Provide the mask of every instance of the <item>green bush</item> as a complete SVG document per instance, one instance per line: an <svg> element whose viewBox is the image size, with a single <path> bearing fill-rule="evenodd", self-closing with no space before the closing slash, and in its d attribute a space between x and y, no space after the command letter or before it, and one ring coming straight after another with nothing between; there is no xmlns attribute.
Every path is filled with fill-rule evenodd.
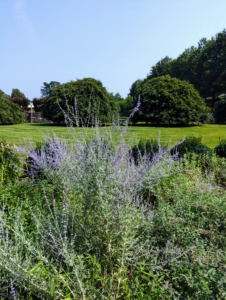
<svg viewBox="0 0 226 300"><path fill-rule="evenodd" d="M220 157L223 158L223 157L226 158L226 140L224 139L225 140L220 140L219 144L214 148L215 153Z"/></svg>
<svg viewBox="0 0 226 300"><path fill-rule="evenodd" d="M134 145L131 150L131 154L137 165L141 159L145 156L149 159L151 160L154 156L158 152L161 147L159 144L158 140L154 139L140 139L138 143L139 144Z"/></svg>
<svg viewBox="0 0 226 300"><path fill-rule="evenodd" d="M4 94L0 89L0 125L8 125L21 123L26 121L25 120L24 114L22 110L18 105L14 103L4 95Z"/></svg>
<svg viewBox="0 0 226 300"><path fill-rule="evenodd" d="M193 153L194 153L198 155L210 155L211 157L212 151L212 150L201 142L202 138L203 137L188 136L184 141L172 149L172 153L175 153L175 151L178 151L179 155L179 157L183 157L186 153L186 155Z"/></svg>
<svg viewBox="0 0 226 300"><path fill-rule="evenodd" d="M203 170L208 171L211 169L211 163L213 151L208 147L201 142L202 138L193 136L188 136L184 141L178 145L177 145L171 149L171 153L173 154L178 153L178 158L184 158L185 156L190 160L196 157L197 164L201 166Z"/></svg>
<svg viewBox="0 0 226 300"><path fill-rule="evenodd" d="M217 102L214 106L214 116L216 123L225 123L226 121L226 98L223 99Z"/></svg>
<svg viewBox="0 0 226 300"><path fill-rule="evenodd" d="M20 160L14 149L10 148L8 143L4 142L0 142L0 181L2 184L6 184L10 182L10 181L14 181L18 178L19 174L19 170Z"/></svg>
<svg viewBox="0 0 226 300"><path fill-rule="evenodd" d="M65 116L70 123L74 123L76 126L81 125L94 125L97 118L102 124L111 122L113 117L118 116L118 107L112 96L103 85L101 81L91 78L83 78L75 81L71 81L64 84L57 85L52 88L47 98L43 103L42 108L44 117L58 124L65 121ZM62 112L66 112L66 115ZM75 110L76 114L74 115Z"/></svg>
<svg viewBox="0 0 226 300"><path fill-rule="evenodd" d="M209 108L205 105L204 100L199 94L199 93L191 84L186 81L173 78L167 75L150 79L146 79L141 86L141 105L140 109L141 115L141 121L150 122L153 124L162 124L167 125L178 124L187 126L188 125L209 122L211 118L210 117Z"/></svg>

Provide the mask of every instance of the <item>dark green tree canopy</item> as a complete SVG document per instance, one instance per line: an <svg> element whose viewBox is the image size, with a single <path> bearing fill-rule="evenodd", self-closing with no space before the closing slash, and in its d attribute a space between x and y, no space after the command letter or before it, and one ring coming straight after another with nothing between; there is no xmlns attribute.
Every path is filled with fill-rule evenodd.
<svg viewBox="0 0 226 300"><path fill-rule="evenodd" d="M0 90L0 125L8 125L20 123L25 122L25 119L24 114L22 110L18 105L13 103L8 97L6 97L4 93Z"/></svg>
<svg viewBox="0 0 226 300"><path fill-rule="evenodd" d="M52 81L49 83L45 82L43 83L43 87L41 87L41 89L42 99L43 97L47 97L49 96L51 91L55 86L60 85L60 83L56 81Z"/></svg>
<svg viewBox="0 0 226 300"><path fill-rule="evenodd" d="M179 79L188 81L193 84L195 88L199 91L200 95L205 98L211 97L214 101L218 99L219 95L226 94L226 29L217 34L209 40L202 38L198 43L197 47L193 46L187 49L175 59L171 59L166 57L155 64L151 69L150 74L148 77L151 78L169 74L171 76Z"/></svg>
<svg viewBox="0 0 226 300"><path fill-rule="evenodd" d="M23 94L25 93L23 93L18 89L17 88L13 88L11 93L11 97L25 98L27 97Z"/></svg>
<svg viewBox="0 0 226 300"><path fill-rule="evenodd" d="M201 123L207 121L210 117L209 110L206 106L203 99L199 95L198 91L194 89L193 85L189 84L188 82L179 80L179 79L170 77L168 74L164 76L158 77L146 80L142 86L141 97L141 109L140 107L141 120L159 125L163 124L168 125L176 124L185 125Z"/></svg>
<svg viewBox="0 0 226 300"><path fill-rule="evenodd" d="M51 89L50 93L46 100L43 104L43 109L44 117L54 121L55 123L59 123L65 120L65 116L64 112L67 114L73 114L78 117L75 121L81 124L87 125L93 123L97 120L103 123L107 123L112 121L113 116L118 113L117 106L111 94L107 92L106 88L102 85L101 81L90 78L86 78L75 81L72 81L67 83L58 85Z"/></svg>
<svg viewBox="0 0 226 300"><path fill-rule="evenodd" d="M43 97L39 98L33 98L32 102L33 102L35 112L42 112L43 108L43 105L46 100L46 97Z"/></svg>
<svg viewBox="0 0 226 300"><path fill-rule="evenodd" d="M214 107L214 116L216 123L226 123L226 96L225 98L216 103Z"/></svg>
<svg viewBox="0 0 226 300"><path fill-rule="evenodd" d="M109 94L113 97L113 98L115 102L118 102L124 100L124 98L120 95L121 94L117 92L116 94L112 93Z"/></svg>
<svg viewBox="0 0 226 300"><path fill-rule="evenodd" d="M143 84L145 80L144 80L139 79L135 81L132 85L130 89L129 95L136 99L139 95L142 89L142 84Z"/></svg>
<svg viewBox="0 0 226 300"><path fill-rule="evenodd" d="M22 93L19 89L15 88L13 89L12 90L12 91L10 99L13 103L17 104L18 106L24 110L26 110L30 102L29 101L26 97L24 93Z"/></svg>
<svg viewBox="0 0 226 300"><path fill-rule="evenodd" d="M152 66L150 73L150 77L157 77L169 74L171 73L171 65L172 59L170 57L166 56L166 57L162 59L158 62L157 61L156 65Z"/></svg>

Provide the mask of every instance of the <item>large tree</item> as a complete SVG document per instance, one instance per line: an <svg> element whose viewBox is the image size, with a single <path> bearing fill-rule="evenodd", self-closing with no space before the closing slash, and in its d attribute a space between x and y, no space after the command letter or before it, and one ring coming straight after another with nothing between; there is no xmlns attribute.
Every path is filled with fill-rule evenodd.
<svg viewBox="0 0 226 300"><path fill-rule="evenodd" d="M207 121L210 117L209 110L206 106L203 99L199 95L198 91L194 89L193 85L189 84L188 82L179 80L179 79L170 77L168 74L164 76L158 77L146 80L142 86L141 97L141 105L140 109L142 116L142 121L150 122L153 124L161 125L162 124L167 125L176 124L185 125L201 123Z"/></svg>
<svg viewBox="0 0 226 300"><path fill-rule="evenodd" d="M214 107L214 116L216 123L226 123L226 96L225 98L217 102Z"/></svg>
<svg viewBox="0 0 226 300"><path fill-rule="evenodd" d="M26 98L24 93L22 93L19 89L15 88L13 88L11 93L11 97L13 97Z"/></svg>
<svg viewBox="0 0 226 300"><path fill-rule="evenodd" d="M39 98L33 98L32 102L33 102L35 112L42 112L43 108L43 105L46 100L46 97L43 97Z"/></svg>
<svg viewBox="0 0 226 300"><path fill-rule="evenodd" d="M43 109L44 117L51 120L55 123L59 123L65 120L65 115L67 118L68 114L74 122L78 125L84 125L93 124L97 119L99 122L106 123L111 122L113 117L118 111L117 106L112 95L107 92L106 88L102 85L101 81L90 78L86 78L75 81L73 81L63 84L57 85L51 89L50 93L46 100L43 104Z"/></svg>
<svg viewBox="0 0 226 300"><path fill-rule="evenodd" d="M169 74L171 76L179 79L188 81L193 84L203 98L209 98L213 99L212 104L212 108L219 96L226 93L226 30L224 29L223 31L217 34L209 40L203 37L198 43L197 47L193 46L187 49L175 59L171 59L166 57L158 62L151 68L149 78L151 78Z"/></svg>
<svg viewBox="0 0 226 300"><path fill-rule="evenodd" d="M41 88L42 99L43 97L47 97L49 96L51 91L55 86L60 85L60 83L56 81L51 81L50 83L44 82L42 87Z"/></svg>
<svg viewBox="0 0 226 300"><path fill-rule="evenodd" d="M153 66L152 67L150 73L150 77L157 77L169 74L171 73L171 65L172 59L170 57L166 56L166 57L162 59Z"/></svg>
<svg viewBox="0 0 226 300"><path fill-rule="evenodd" d="M13 88L11 94L10 100L14 103L16 104L24 110L27 110L27 108L30 102L29 101L25 95L25 94L20 91L19 89L15 88Z"/></svg>
<svg viewBox="0 0 226 300"><path fill-rule="evenodd" d="M16 104L14 104L0 89L0 125L8 125L20 123L25 121L24 113L23 113L21 108Z"/></svg>

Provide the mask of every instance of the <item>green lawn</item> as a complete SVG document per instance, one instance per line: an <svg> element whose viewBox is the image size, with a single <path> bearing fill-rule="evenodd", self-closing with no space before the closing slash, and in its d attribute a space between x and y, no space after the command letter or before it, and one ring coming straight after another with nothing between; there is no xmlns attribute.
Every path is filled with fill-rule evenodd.
<svg viewBox="0 0 226 300"><path fill-rule="evenodd" d="M135 139L146 138L156 138L160 135L162 143L167 143L170 141L171 145L182 139L185 136L193 135L199 137L197 136L202 136L202 142L213 149L219 142L219 139L226 139L226 125L206 124L201 126L183 127L162 127L140 126L129 126L127 138L129 139L133 138ZM54 132L57 136L62 137L67 140L70 140L71 134L69 130L65 127L61 126L55 126L50 124L24 123L25 124L12 125L8 125L0 126L0 141L7 141L13 144L19 144L21 140L26 140L41 141L43 137ZM83 135L86 133L90 134L93 129L75 128L76 132ZM105 130L104 128L101 128L101 132ZM108 127L108 131L112 128Z"/></svg>

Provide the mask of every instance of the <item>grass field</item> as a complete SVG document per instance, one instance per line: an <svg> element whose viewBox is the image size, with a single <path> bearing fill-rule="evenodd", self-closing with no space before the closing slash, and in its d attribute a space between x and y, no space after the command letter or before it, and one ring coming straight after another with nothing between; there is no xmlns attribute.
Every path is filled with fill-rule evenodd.
<svg viewBox="0 0 226 300"><path fill-rule="evenodd" d="M162 127L140 126L129 126L127 138L134 140L134 144L136 139L145 138L145 139L152 138L156 138L160 135L162 143L165 144L170 141L171 145L181 140L184 136L188 136L192 135L197 136L202 136L202 142L211 148L213 148L219 143L219 139L226 139L226 125L210 124L200 125L202 126L180 127ZM43 137L53 133L53 132L58 136L67 140L70 140L71 134L69 130L65 127L61 126L56 126L51 124L23 123L25 124L12 125L8 125L0 126L0 141L7 141L11 144L20 144L20 140L26 140L39 141L43 140ZM76 132L78 132L78 136L87 133L91 133L93 129L91 128L75 128ZM101 132L105 130L105 128L101 128ZM111 130L111 127L108 127L108 130Z"/></svg>

